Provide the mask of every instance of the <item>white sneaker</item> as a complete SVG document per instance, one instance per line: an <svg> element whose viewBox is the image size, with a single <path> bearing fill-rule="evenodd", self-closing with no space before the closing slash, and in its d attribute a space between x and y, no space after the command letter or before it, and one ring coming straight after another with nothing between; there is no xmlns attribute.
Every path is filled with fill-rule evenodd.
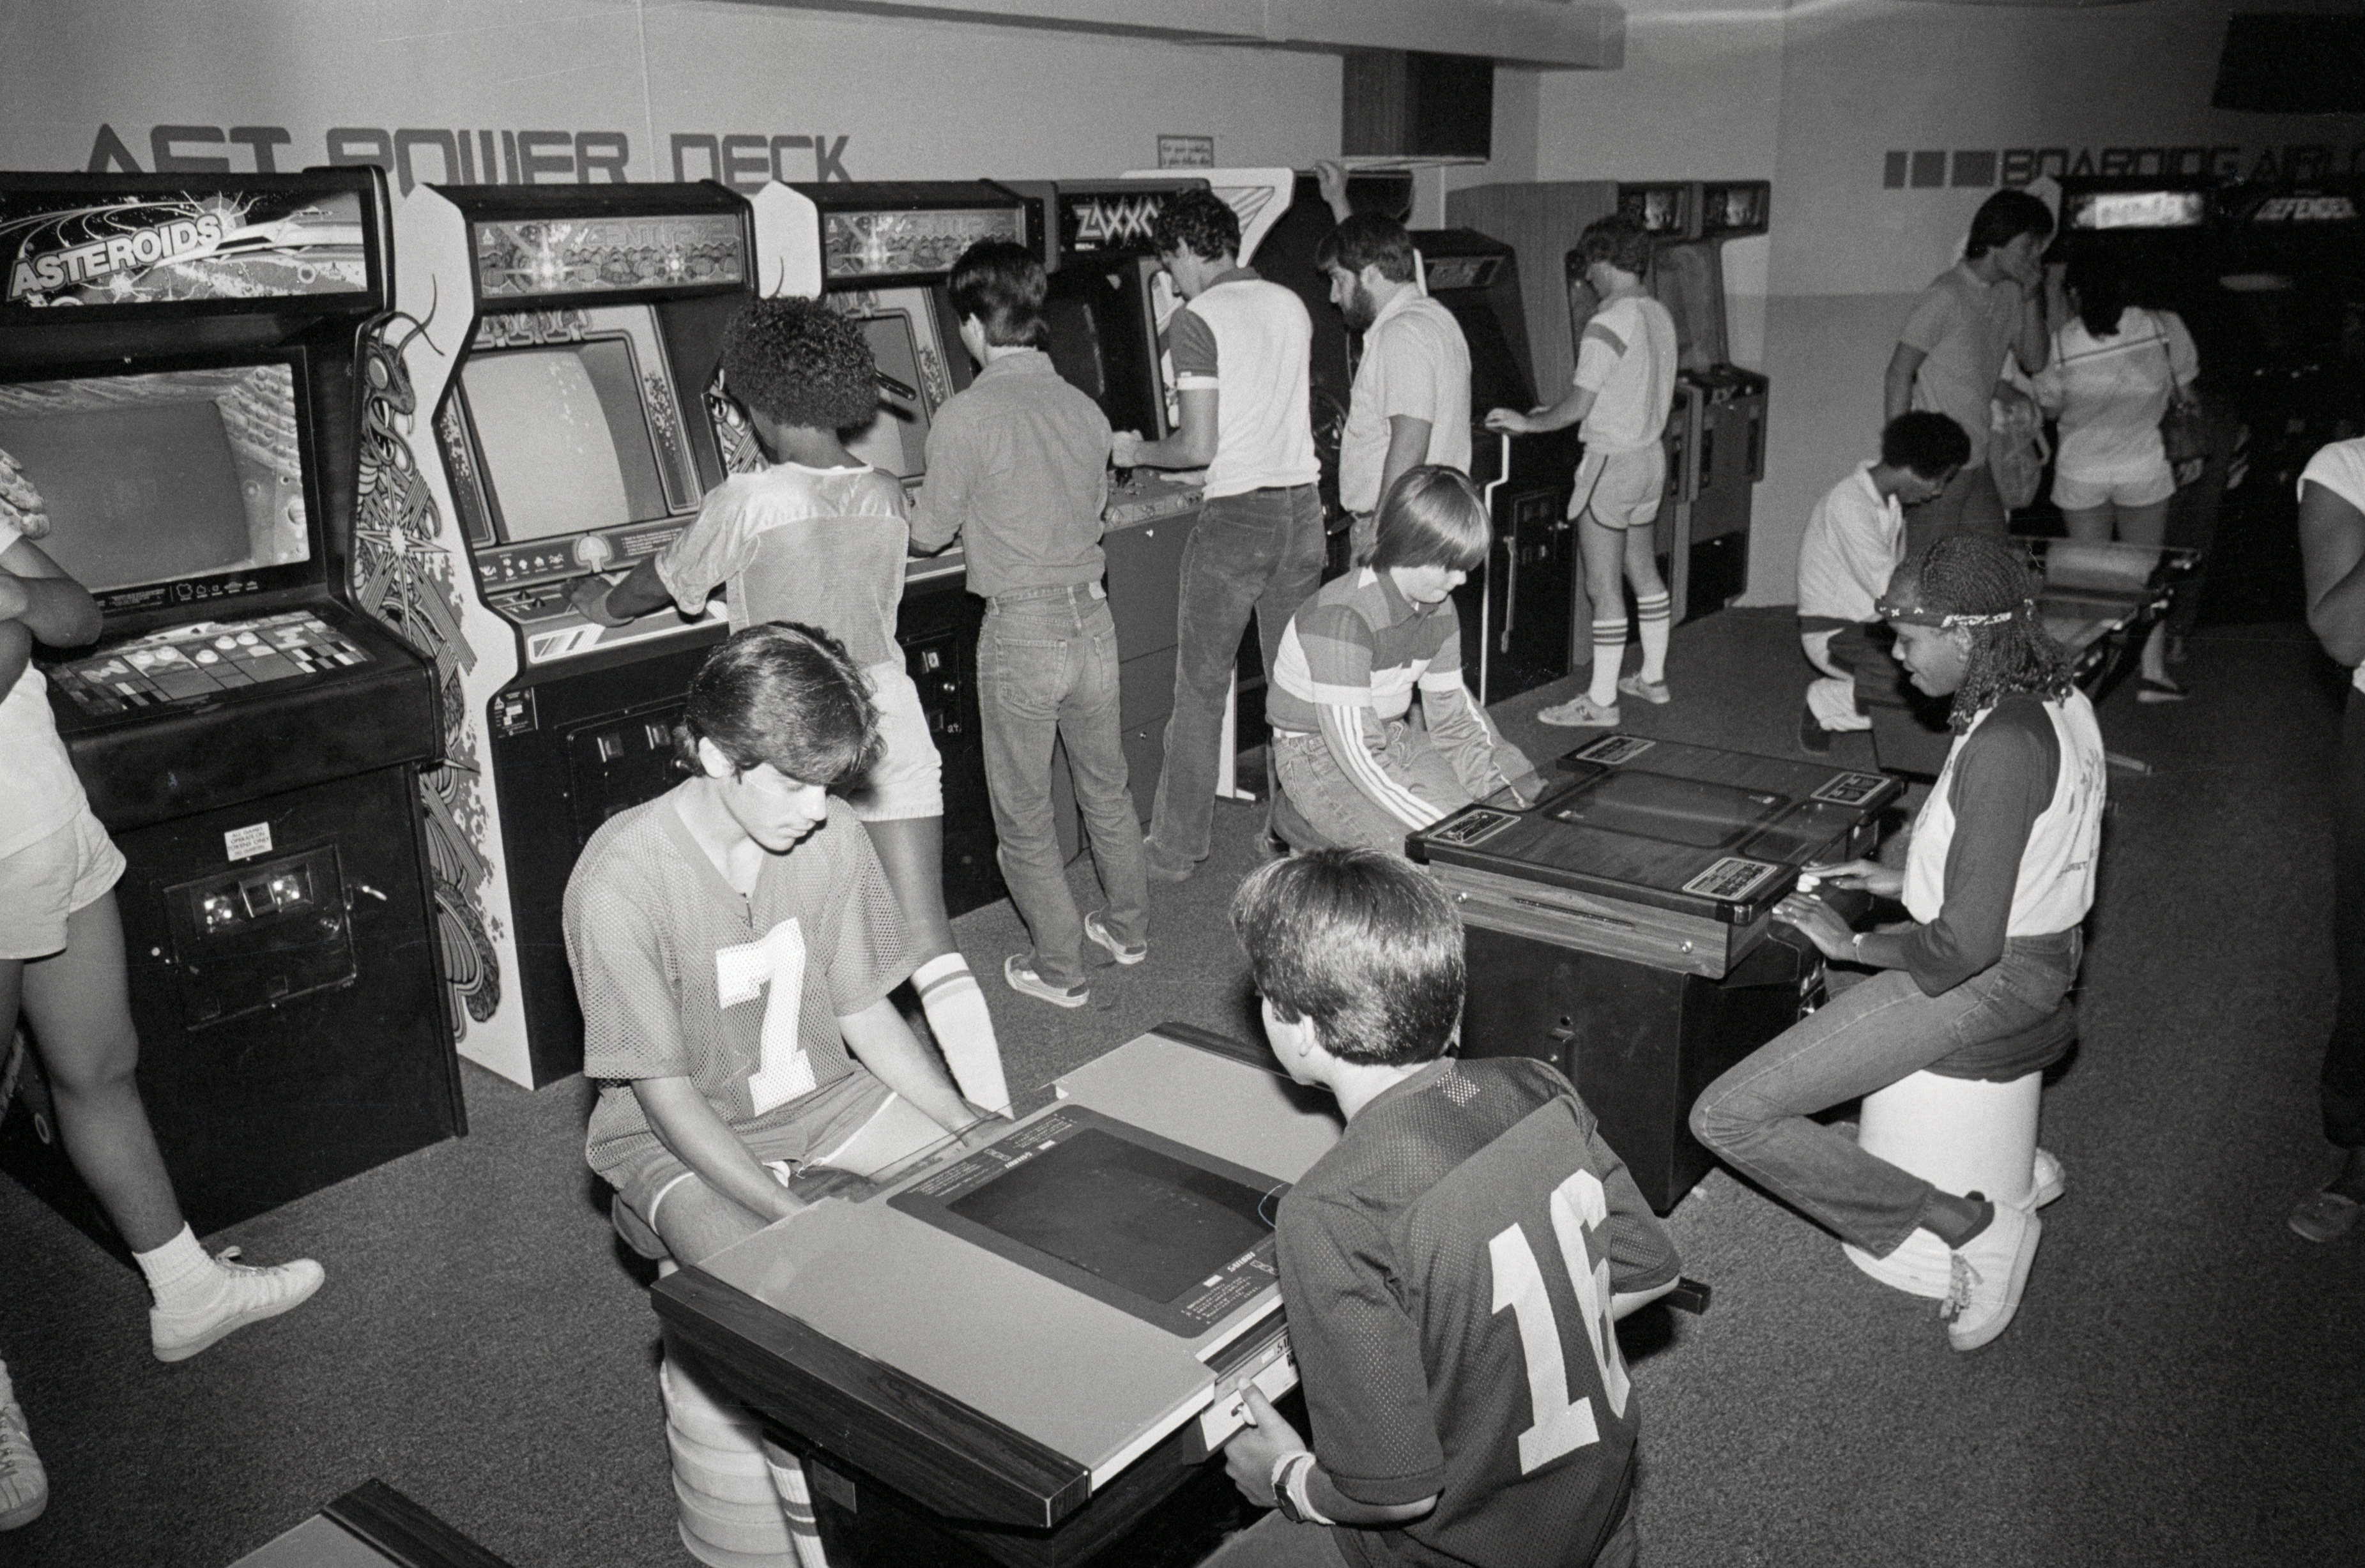
<svg viewBox="0 0 2365 1568"><path fill-rule="evenodd" d="M1084 1007L1090 1001L1089 988L1082 984L1066 991L1054 987L1043 980L1015 954L1005 959L1004 970L1006 981L1012 989L1063 1008L1071 1009Z"/></svg>
<svg viewBox="0 0 2365 1568"><path fill-rule="evenodd" d="M1084 935L1106 951L1118 966L1130 966L1145 961L1149 952L1146 942L1128 946L1122 945L1108 929L1100 912L1086 913L1082 924Z"/></svg>
<svg viewBox="0 0 2365 1568"><path fill-rule="evenodd" d="M325 1281L324 1270L310 1259L262 1269L235 1262L240 1248L225 1249L214 1260L218 1284L206 1305L191 1307L151 1307L151 1342L157 1360L169 1362L189 1359L241 1327L283 1314L308 1299Z"/></svg>
<svg viewBox="0 0 2365 1568"><path fill-rule="evenodd" d="M1958 1351L1977 1350L2003 1333L2016 1313L2041 1232L2041 1222L2033 1211L2001 1203L1993 1204L1993 1217L1987 1228L1950 1254L1950 1287L1944 1309L1951 1345Z"/></svg>
<svg viewBox="0 0 2365 1568"><path fill-rule="evenodd" d="M2057 1156L2040 1147L2034 1149L2032 1167L2032 1187L2030 1200L2026 1206L2032 1210L2047 1205L2062 1196L2065 1189L2065 1170Z"/></svg>
<svg viewBox="0 0 2365 1568"><path fill-rule="evenodd" d="M48 1498L48 1485L44 1468L30 1441L21 1409L15 1400L4 1367L0 1365L0 1532L28 1525L44 1511Z"/></svg>

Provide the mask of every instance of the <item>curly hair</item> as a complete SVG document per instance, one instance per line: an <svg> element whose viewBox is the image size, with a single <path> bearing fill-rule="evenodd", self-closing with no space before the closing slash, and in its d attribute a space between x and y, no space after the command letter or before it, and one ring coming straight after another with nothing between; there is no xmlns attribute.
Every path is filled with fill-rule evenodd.
<svg viewBox="0 0 2365 1568"><path fill-rule="evenodd" d="M1237 254L1242 238L1239 218L1231 207L1211 192L1194 189L1179 193L1167 201L1152 221L1152 244L1161 256L1184 249L1205 261Z"/></svg>
<svg viewBox="0 0 2365 1568"><path fill-rule="evenodd" d="M1604 262L1639 277L1648 275L1653 247L1650 233L1640 221L1622 213L1593 221L1581 233L1577 248L1586 263Z"/></svg>
<svg viewBox="0 0 2365 1568"><path fill-rule="evenodd" d="M2071 655L2045 631L2037 609L2038 578L2023 558L2001 541L1957 533L1934 540L1900 568L1885 597L1891 603L1909 604L1927 617L1963 617L1956 626L1969 639L1966 677L1956 691L1949 723L1956 733L1966 732L1982 711L2003 697L2021 692L2054 701L2067 697L2074 688Z"/></svg>
<svg viewBox="0 0 2365 1568"><path fill-rule="evenodd" d="M836 432L867 426L876 415L879 404L876 361L859 327L818 300L780 297L752 301L734 316L724 330L721 360L726 390L743 405L784 425Z"/></svg>

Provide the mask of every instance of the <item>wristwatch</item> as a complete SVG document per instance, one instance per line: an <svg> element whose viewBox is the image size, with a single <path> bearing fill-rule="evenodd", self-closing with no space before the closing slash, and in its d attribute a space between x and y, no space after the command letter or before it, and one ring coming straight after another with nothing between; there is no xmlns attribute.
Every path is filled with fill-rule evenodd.
<svg viewBox="0 0 2365 1568"><path fill-rule="evenodd" d="M1295 1525L1318 1521L1293 1493L1292 1487L1314 1463L1314 1456L1310 1450L1298 1450L1283 1456L1274 1462L1272 1478L1275 1506L1284 1518Z"/></svg>

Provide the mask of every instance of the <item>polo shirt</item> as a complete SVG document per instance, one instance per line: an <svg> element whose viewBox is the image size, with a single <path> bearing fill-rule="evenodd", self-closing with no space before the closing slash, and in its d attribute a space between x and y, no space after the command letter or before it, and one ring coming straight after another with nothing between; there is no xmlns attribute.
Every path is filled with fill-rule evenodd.
<svg viewBox="0 0 2365 1568"><path fill-rule="evenodd" d="M970 591L986 598L1025 588L1073 586L1100 580L1105 566L1101 536L1112 440L1109 420L1092 398L1059 376L1046 353L1027 349L999 355L982 368L970 386L938 409L926 442L927 475L911 518L911 541L915 549L930 554L962 535Z"/></svg>
<svg viewBox="0 0 2365 1568"><path fill-rule="evenodd" d="M1472 455L1469 351L1462 329L1446 308L1409 287L1384 306L1363 335L1362 356L1355 373L1339 451L1339 500L1346 510L1370 513L1378 507L1393 416L1418 418L1430 423L1429 441L1423 461L1468 472Z"/></svg>
<svg viewBox="0 0 2365 1568"><path fill-rule="evenodd" d="M1261 279L1250 269L1236 266L1170 316L1166 335L1178 391L1214 390L1218 394L1216 453L1205 473L1204 496L1211 500L1262 488L1313 485L1320 474L1310 419L1310 316L1295 291Z"/></svg>

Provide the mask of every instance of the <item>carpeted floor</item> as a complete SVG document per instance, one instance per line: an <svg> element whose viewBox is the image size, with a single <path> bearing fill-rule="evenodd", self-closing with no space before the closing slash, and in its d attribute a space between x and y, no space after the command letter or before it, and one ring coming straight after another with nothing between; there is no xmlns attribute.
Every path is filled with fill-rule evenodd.
<svg viewBox="0 0 2365 1568"><path fill-rule="evenodd" d="M2181 674L2196 693L2182 706L2139 707L2124 688L2102 710L2112 749L2150 761L2149 776L2116 773L2075 1060L2046 1092L2044 1138L2068 1167L2018 1323L1984 1352L1951 1353L1931 1303L1894 1294L1857 1272L1826 1235L1722 1173L1712 1174L1670 1217L1689 1271L1717 1293L1705 1317L1645 1313L1626 1335L1646 1417L1640 1523L1653 1568L2359 1563L2365 1551L2365 1238L2313 1248L2283 1228L2284 1210L2327 1170L2312 1082L2330 1009L2325 792L2337 681L2297 626L2214 627L2195 637ZM173 1368L148 1357L138 1281L0 1177L0 1341L54 1486L47 1517L0 1540L0 1564L221 1568L368 1476L385 1479L520 1568L681 1563L652 1369L656 1328L637 1274L619 1258L578 1150L588 1092L577 1079L532 1093L468 1069L472 1132L216 1237L265 1260L310 1252L331 1273L316 1303ZM1170 1017L1246 1036L1253 1019L1222 906L1259 852L1259 810L1219 805L1216 852L1189 884L1158 890L1150 962L1095 971L1093 1006L1066 1014L992 987L1013 1081L1038 1101L1049 1078ZM1726 611L1677 631L1665 709L1628 703L1629 729L1788 756L1805 675L1787 610ZM1023 939L1006 903L957 923L973 968L989 977ZM1530 718L1567 684L1500 705L1498 718L1539 758L1575 744ZM1834 759L1869 766L1869 745L1845 736Z"/></svg>

